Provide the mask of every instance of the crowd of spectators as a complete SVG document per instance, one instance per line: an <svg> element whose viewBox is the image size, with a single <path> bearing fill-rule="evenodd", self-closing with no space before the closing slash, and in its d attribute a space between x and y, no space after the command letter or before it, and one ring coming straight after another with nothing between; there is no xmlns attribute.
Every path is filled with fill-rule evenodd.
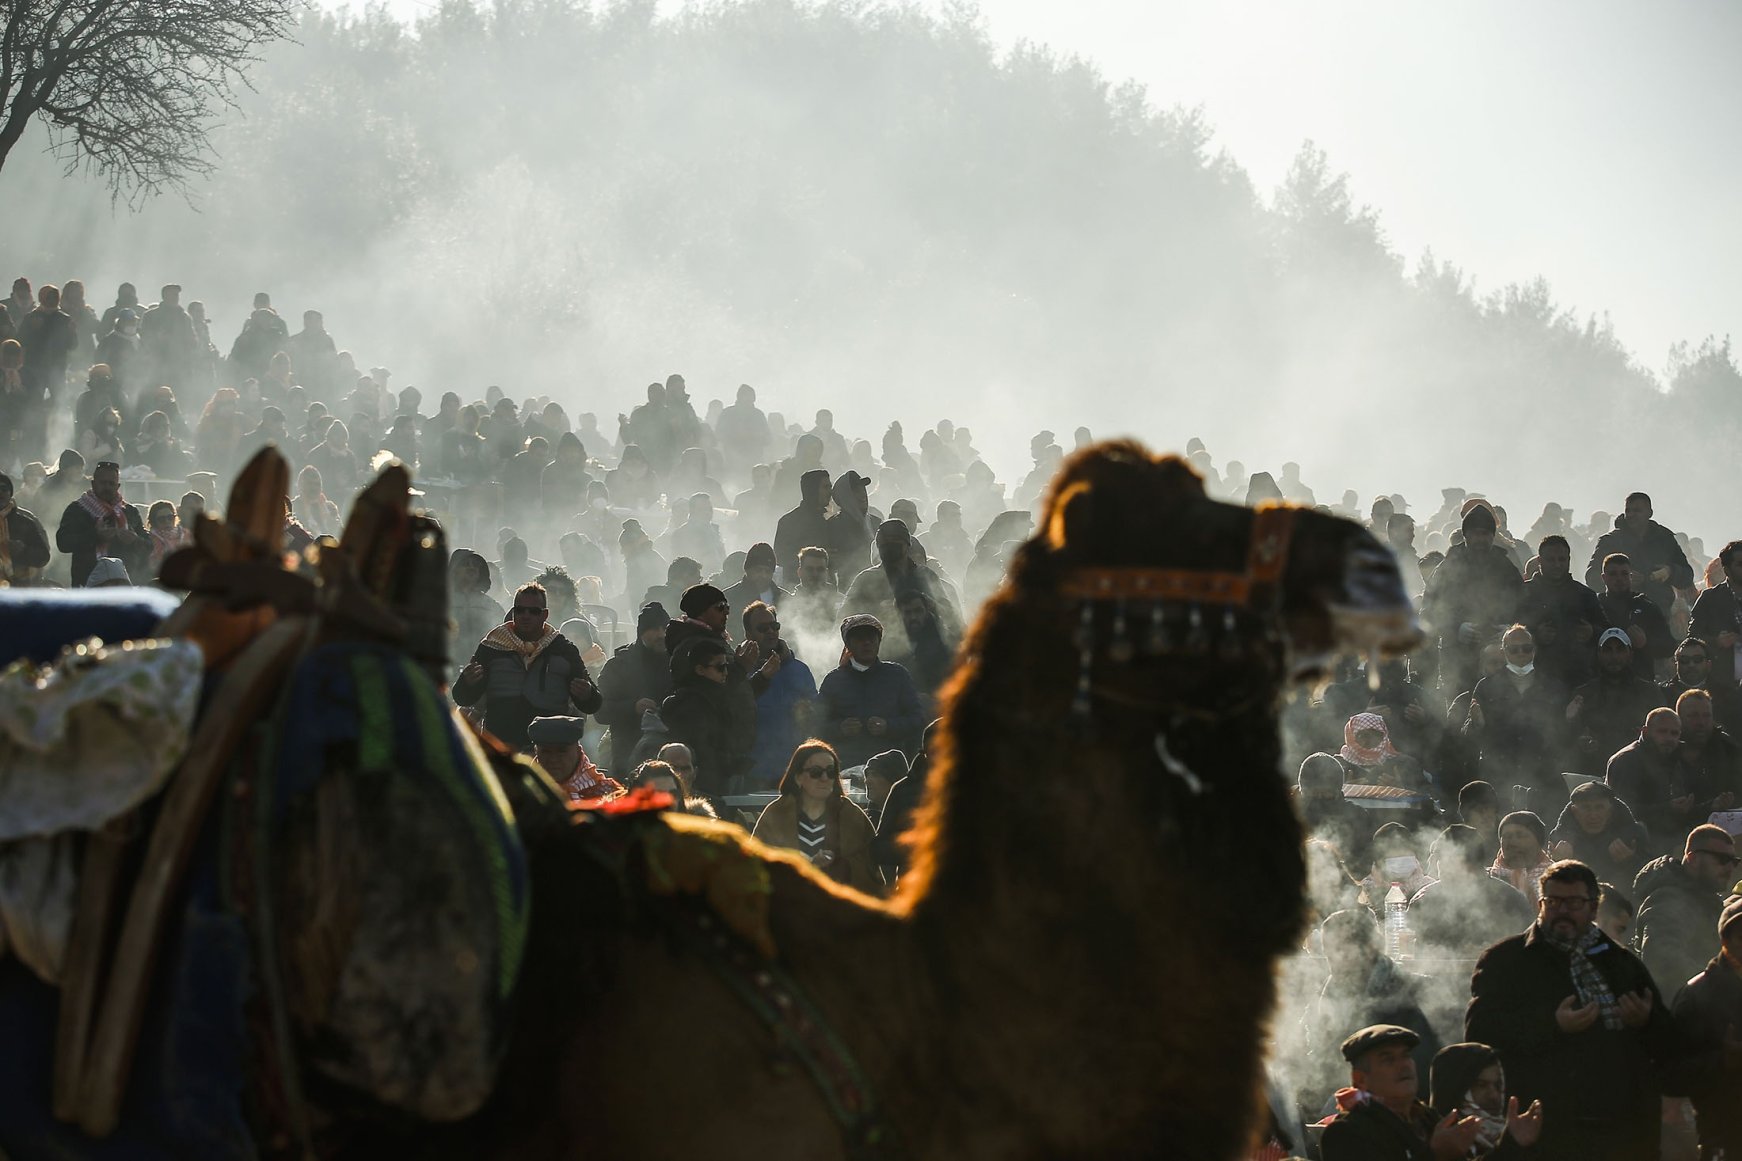
<svg viewBox="0 0 1742 1161"><path fill-rule="evenodd" d="M339 532L351 496L390 458L403 462L448 537L452 699L483 728L529 751L577 803L653 787L683 809L739 821L843 883L876 894L900 889L901 833L925 784L930 726L966 623L996 586L1066 450L1050 431L1035 435L1023 479L1001 483L965 428L942 419L910 446L899 422L873 443L838 430L826 409L806 426L762 409L751 386L697 407L681 374L651 384L634 408L605 421L550 398L446 390L434 403L339 348L313 309L293 333L263 292L225 354L202 307L168 284L147 307L128 283L100 316L77 281L35 289L21 277L0 309L0 581L16 585L148 585L252 454L271 443L292 462L285 537L293 551ZM1318 505L1365 523L1396 552L1428 639L1407 658L1354 660L1285 709L1285 744L1306 828L1312 928L1284 975L1269 1156L1634 1158L1742 1155L1742 915L1734 835L1742 829L1742 540L1714 554L1662 523L1642 492L1583 522L1553 503L1521 537L1491 498L1446 488L1437 511L1418 521L1401 495ZM1250 473L1192 441L1186 455L1215 497L1317 504L1295 465Z"/></svg>

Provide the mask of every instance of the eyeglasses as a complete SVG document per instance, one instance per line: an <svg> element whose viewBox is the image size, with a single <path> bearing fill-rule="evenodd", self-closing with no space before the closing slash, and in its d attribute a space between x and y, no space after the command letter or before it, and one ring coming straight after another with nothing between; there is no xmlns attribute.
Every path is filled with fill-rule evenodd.
<svg viewBox="0 0 1742 1161"><path fill-rule="evenodd" d="M1578 911L1596 902L1593 898L1586 896L1557 896L1543 895L1540 900L1544 908L1553 911Z"/></svg>
<svg viewBox="0 0 1742 1161"><path fill-rule="evenodd" d="M536 607L515 605L512 609L513 614L517 616L534 616L543 617L548 615L548 609L543 607Z"/></svg>
<svg viewBox="0 0 1742 1161"><path fill-rule="evenodd" d="M1701 849L1692 853L1707 856L1716 860L1721 864L1732 868L1742 862L1742 857L1733 854L1727 855L1717 851Z"/></svg>
<svg viewBox="0 0 1742 1161"><path fill-rule="evenodd" d="M729 669L729 663L722 659L717 661L702 664L698 668L719 672L727 672Z"/></svg>
<svg viewBox="0 0 1742 1161"><path fill-rule="evenodd" d="M834 766L805 766L800 769L802 774L821 779L832 780L837 776Z"/></svg>
<svg viewBox="0 0 1742 1161"><path fill-rule="evenodd" d="M731 605L726 601L720 601L711 607L716 611L730 612Z"/></svg>

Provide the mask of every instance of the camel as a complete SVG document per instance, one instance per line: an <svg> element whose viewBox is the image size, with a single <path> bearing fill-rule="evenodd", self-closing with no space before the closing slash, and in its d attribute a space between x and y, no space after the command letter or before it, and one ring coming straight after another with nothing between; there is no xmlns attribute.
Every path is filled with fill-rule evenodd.
<svg viewBox="0 0 1742 1161"><path fill-rule="evenodd" d="M343 829L293 824L282 837L282 864L304 875L277 882L285 1020L304 1065L292 1115L257 1129L272 1153L433 1158L1238 1158L1250 1144L1276 960L1295 945L1303 913L1302 833L1277 766L1276 704L1286 681L1320 671L1338 650L1397 651L1417 635L1394 559L1358 524L1299 508L1248 509L1211 501L1184 461L1119 441L1088 447L1063 464L1037 527L968 635L943 698L943 724L899 892L878 900L831 883L795 854L766 849L733 826L652 810L570 813L541 771L498 750L486 752L530 863L531 913L492 1088L430 1116L409 1116L381 1093L351 1091L306 1067L307 1054L332 1054L331 1013L345 884L395 872L406 852L375 853L356 841L338 858L318 857ZM405 978L453 972L452 960L411 965ZM347 777L342 760L324 774L327 785Z"/></svg>

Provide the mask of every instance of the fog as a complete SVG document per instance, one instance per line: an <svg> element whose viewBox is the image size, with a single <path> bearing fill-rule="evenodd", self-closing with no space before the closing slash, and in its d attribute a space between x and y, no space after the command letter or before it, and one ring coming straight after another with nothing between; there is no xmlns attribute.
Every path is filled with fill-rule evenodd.
<svg viewBox="0 0 1742 1161"><path fill-rule="evenodd" d="M83 277L99 310L124 278L149 302L167 280L207 303L221 348L236 335L251 293L265 289L294 329L303 308L320 308L341 347L426 392L547 394L608 424L650 381L681 370L700 406L751 382L765 407L798 420L831 406L841 428L874 440L892 418L916 431L945 416L967 424L1006 483L1020 477L1033 431L1131 433L1172 448L1201 435L1216 458L1267 469L1297 459L1321 501L1400 490L1428 512L1448 485L1496 496L1522 532L1545 501L1616 511L1626 490L1651 490L1664 521L1716 545L1735 533L1698 463L1724 457L1742 414L1734 365L1721 345L1691 372L1639 359L1600 313L1569 311L1546 280L1477 293L1476 274L1390 243L1382 207L1363 206L1335 158L1305 143L1279 187L1258 187L1201 112L1159 107L1137 86L1034 46L999 49L973 11L749 0L661 14L652 3L446 2L407 26L385 12L314 14L256 70L243 114L218 132L219 169L194 189L197 209L167 197L130 211L88 175L71 180L27 141L0 175L0 255L35 282Z"/></svg>

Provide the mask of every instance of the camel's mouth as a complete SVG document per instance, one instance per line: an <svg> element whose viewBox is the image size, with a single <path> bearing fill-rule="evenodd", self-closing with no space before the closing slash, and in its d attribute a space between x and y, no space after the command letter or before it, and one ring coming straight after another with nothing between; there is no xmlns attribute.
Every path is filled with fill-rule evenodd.
<svg viewBox="0 0 1742 1161"><path fill-rule="evenodd" d="M1369 536L1361 535L1348 547L1338 588L1323 601L1324 639L1305 642L1291 640L1291 671L1296 678L1308 678L1328 671L1337 656L1352 653L1370 657L1394 657L1411 651L1424 639L1392 552Z"/></svg>

